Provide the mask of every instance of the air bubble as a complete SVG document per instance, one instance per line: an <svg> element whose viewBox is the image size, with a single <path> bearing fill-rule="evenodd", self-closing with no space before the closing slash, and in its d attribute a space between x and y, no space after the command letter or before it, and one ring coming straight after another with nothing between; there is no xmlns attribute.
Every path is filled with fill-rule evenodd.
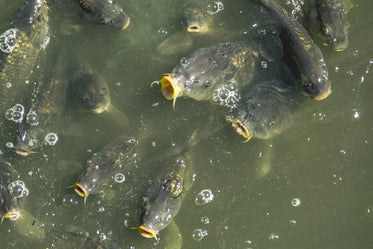
<svg viewBox="0 0 373 249"><path fill-rule="evenodd" d="M16 104L13 108L16 112L20 112L20 113L24 114L24 106L20 104Z"/></svg>
<svg viewBox="0 0 373 249"><path fill-rule="evenodd" d="M125 181L125 177L122 173L118 173L116 174L115 174L114 178L115 182L119 183L123 183Z"/></svg>
<svg viewBox="0 0 373 249"><path fill-rule="evenodd" d="M23 118L23 114L21 112L15 111L14 110L13 117L13 121L17 123L21 123Z"/></svg>
<svg viewBox="0 0 373 249"><path fill-rule="evenodd" d="M208 235L207 230L203 229L195 229L192 234L193 239L197 241L201 241L204 237Z"/></svg>
<svg viewBox="0 0 373 249"><path fill-rule="evenodd" d="M7 144L6 142L6 147L10 148L14 148L14 144L12 142L8 142Z"/></svg>
<svg viewBox="0 0 373 249"><path fill-rule="evenodd" d="M32 125L38 125L39 121L39 117L35 111L31 110L30 110L26 117L26 120L27 124Z"/></svg>
<svg viewBox="0 0 373 249"><path fill-rule="evenodd" d="M296 207L300 205L301 204L301 200L299 198L295 198L291 200L291 205L294 207Z"/></svg>
<svg viewBox="0 0 373 249"><path fill-rule="evenodd" d="M52 146L56 144L58 140L58 138L57 134L52 132L52 133L47 134L44 139L47 144Z"/></svg>
<svg viewBox="0 0 373 249"><path fill-rule="evenodd" d="M10 109L7 109L5 113L5 118L8 120L12 120L13 119L13 115L14 111L11 107Z"/></svg>
<svg viewBox="0 0 373 249"><path fill-rule="evenodd" d="M99 236L100 240L106 240L107 237L106 236L104 233L101 233Z"/></svg>
<svg viewBox="0 0 373 249"><path fill-rule="evenodd" d="M212 201L214 197L211 190L209 189L204 189L197 195L195 199L195 203L198 205L203 205L208 203Z"/></svg>
<svg viewBox="0 0 373 249"><path fill-rule="evenodd" d="M20 198L29 194L29 191L25 185L23 181L17 180L12 182L8 185L8 189L11 195L16 198Z"/></svg>

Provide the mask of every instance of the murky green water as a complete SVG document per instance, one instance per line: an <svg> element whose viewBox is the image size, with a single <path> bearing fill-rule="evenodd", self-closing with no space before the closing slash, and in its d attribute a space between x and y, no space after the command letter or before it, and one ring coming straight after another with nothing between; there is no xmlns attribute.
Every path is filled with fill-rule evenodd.
<svg viewBox="0 0 373 249"><path fill-rule="evenodd" d="M164 99L158 87L151 87L150 83L161 78L164 73L169 73L182 56L186 56L198 48L230 39L229 33L246 39L253 30L253 24L262 22L247 1L224 1L224 11L217 15L213 25L222 34L214 36L194 36L192 48L166 56L159 56L155 50L161 42L182 29L182 2L165 0L129 1L120 0L120 4L131 18L131 26L123 31L86 23L80 32L66 37L60 33L61 22L72 17L61 10L50 18L51 41L47 51L52 58L62 48L89 61L105 78L110 86L113 104L129 117L130 125L124 127L109 113L97 115L80 112L71 105L67 108L59 136L61 140L54 146L45 146L41 152L22 158L5 146L8 141L1 141L0 148L4 155L18 171L30 192L22 207L39 221L46 232L70 225L81 227L97 239L102 235L122 248L165 248L165 244L175 236L168 228L160 233L160 242L143 238L132 228L137 226L141 207L141 196L161 165L152 159L167 160L170 144L183 145L194 129L208 125L221 128L198 146L194 151L195 182L175 220L183 239L182 248L321 248L373 248L373 190L372 177L373 125L372 98L373 42L371 10L373 3L367 0L354 0L354 7L348 14L351 27L349 47L341 53L320 45L328 66L333 92L326 100L309 102L297 115L294 126L271 140L252 140L245 144L225 120L222 110L215 110L210 102L200 102L180 97L173 112L172 102ZM85 207L82 199L70 188L82 170L87 159L115 137L122 133L148 138L152 156L139 160L139 168L124 183L112 185L113 196L103 195L90 196ZM19 230L13 221L6 220L0 226L1 248L50 248L50 238L40 239ZM0 0L0 34L5 30L22 1ZM211 189L214 199L206 205L196 205L195 198L202 189ZM196 229L205 229L208 235L198 241L192 237ZM7 135L8 121L2 118L1 131ZM213 124L208 124L211 115L216 117Z"/></svg>

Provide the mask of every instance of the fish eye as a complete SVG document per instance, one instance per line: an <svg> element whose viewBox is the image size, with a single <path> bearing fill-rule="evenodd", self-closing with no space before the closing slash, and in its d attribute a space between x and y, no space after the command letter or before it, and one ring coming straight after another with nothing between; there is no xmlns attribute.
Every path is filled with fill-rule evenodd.
<svg viewBox="0 0 373 249"><path fill-rule="evenodd" d="M42 22L44 20L44 16L41 14L37 16L37 20L40 22Z"/></svg>
<svg viewBox="0 0 373 249"><path fill-rule="evenodd" d="M328 35L329 33L329 28L325 25L321 27L321 31L323 35Z"/></svg>

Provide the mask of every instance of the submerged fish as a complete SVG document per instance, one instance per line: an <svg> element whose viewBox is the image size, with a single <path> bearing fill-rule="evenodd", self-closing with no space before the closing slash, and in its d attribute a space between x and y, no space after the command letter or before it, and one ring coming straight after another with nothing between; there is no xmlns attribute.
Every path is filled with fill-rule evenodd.
<svg viewBox="0 0 373 249"><path fill-rule="evenodd" d="M153 238L157 239L157 236L160 231L169 225L172 220L177 214L181 206L183 198L192 185L191 166L189 161L183 158L177 158L168 168L165 174L160 176L157 181L150 185L143 197L143 207L141 219L138 229L141 235L147 238Z"/></svg>
<svg viewBox="0 0 373 249"><path fill-rule="evenodd" d="M175 104L176 99L181 96L186 96L198 100L206 100L210 99L214 91L221 85L234 79L239 84L245 84L249 83L252 77L259 58L261 58L260 50L254 44L236 43L230 43L218 44L220 45L199 49L173 69L171 73L163 77L160 81L161 89L163 96L167 99L173 99Z"/></svg>
<svg viewBox="0 0 373 249"><path fill-rule="evenodd" d="M224 8L223 3L218 1L214 2L203 0L187 0L185 5L184 12L185 19L187 28L187 32L205 33L205 32L209 31L209 25L211 21L213 15L223 10Z"/></svg>
<svg viewBox="0 0 373 249"><path fill-rule="evenodd" d="M74 95L76 104L82 106L82 107L95 113L101 113L105 111L109 108L111 102L109 90L108 86L105 80L101 75L94 71L90 67L84 66L74 74L74 79L71 85L72 85L73 95Z"/></svg>
<svg viewBox="0 0 373 249"><path fill-rule="evenodd" d="M309 5L309 21L311 28L317 32L321 38L324 45L328 46L337 51L342 51L347 48L348 44L348 37L350 28L350 24L347 19L347 12L343 0L313 0L308 3Z"/></svg>
<svg viewBox="0 0 373 249"><path fill-rule="evenodd" d="M31 101L26 117L25 122L18 125L17 134L17 139L15 147L16 153L23 156L27 156L45 143L53 145L58 141L57 130L57 126L61 118L64 108L68 83L66 76L67 71L62 58L58 58L58 62L52 79L42 84L39 89L35 97Z"/></svg>
<svg viewBox="0 0 373 249"><path fill-rule="evenodd" d="M235 110L236 112L232 121L232 125L236 132L245 137L247 141L253 137L264 139L270 138L281 133L286 128L290 125L294 114L300 105L305 101L306 97L300 93L293 82L288 82L276 79L276 80L261 82L247 89L246 93L242 95L243 99Z"/></svg>
<svg viewBox="0 0 373 249"><path fill-rule="evenodd" d="M136 153L135 149L138 142L136 139L124 136L120 136L114 141L105 146L101 151L93 155L87 162L87 166L83 173L79 177L77 181L74 185L75 192L80 196L84 197L84 202L90 194L96 194L103 191L107 186L114 182L115 175L118 173L126 173L136 161Z"/></svg>
<svg viewBox="0 0 373 249"><path fill-rule="evenodd" d="M14 195L16 189L10 189L11 183L15 181L16 177L16 173L9 163L2 158L0 158L0 207L1 223L5 218L9 218L11 220L16 220L20 216L21 208L21 199Z"/></svg>
<svg viewBox="0 0 373 249"><path fill-rule="evenodd" d="M49 39L48 34L49 30L48 19L48 7L44 0L28 0L18 12L8 29L0 35L0 95L1 113L21 99L27 93L32 90L33 85L31 81L32 72L36 65L41 51L47 46Z"/></svg>
<svg viewBox="0 0 373 249"><path fill-rule="evenodd" d="M331 94L331 85L328 77L328 73L323 56L318 46L313 41L301 24L290 14L273 0L257 0L270 12L265 18L269 20L270 24L274 26L277 33L281 41L283 50L283 59L296 76L297 77L299 86L303 89L304 93L318 100L324 99Z"/></svg>

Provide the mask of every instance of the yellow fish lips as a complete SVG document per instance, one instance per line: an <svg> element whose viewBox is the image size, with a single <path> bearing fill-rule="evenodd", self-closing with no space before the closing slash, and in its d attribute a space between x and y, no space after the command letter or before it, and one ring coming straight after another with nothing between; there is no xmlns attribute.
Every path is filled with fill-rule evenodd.
<svg viewBox="0 0 373 249"><path fill-rule="evenodd" d="M32 151L29 150L24 148L18 147L16 147L15 150L16 154L20 155L25 157L33 153L37 153L36 152Z"/></svg>
<svg viewBox="0 0 373 249"><path fill-rule="evenodd" d="M247 128L241 121L237 120L233 120L232 122L232 126L235 130L237 133L246 138L245 142L249 141L252 137L253 136L252 132L248 129Z"/></svg>
<svg viewBox="0 0 373 249"><path fill-rule="evenodd" d="M1 222L2 223L5 218L9 218L11 220L17 220L20 216L20 210L15 210L8 212L3 216L2 215Z"/></svg>
<svg viewBox="0 0 373 249"><path fill-rule="evenodd" d="M200 30L202 30L200 25L196 24L192 24L188 26L187 29L188 32L193 32L197 33L202 31Z"/></svg>
<svg viewBox="0 0 373 249"><path fill-rule="evenodd" d="M313 99L318 100L322 100L326 98L330 95L332 91L331 89L331 85L330 85L327 91L317 96L314 96Z"/></svg>
<svg viewBox="0 0 373 249"><path fill-rule="evenodd" d="M182 90L181 86L173 76L174 75L170 74L165 76L159 81L161 85L161 90L164 97L169 100L173 99L174 100L173 105L174 108L177 97L182 96Z"/></svg>
<svg viewBox="0 0 373 249"><path fill-rule="evenodd" d="M75 183L74 187L74 191L80 196L84 198L84 203L85 203L87 198L89 194L89 193L83 186L78 183Z"/></svg>
<svg viewBox="0 0 373 249"><path fill-rule="evenodd" d="M157 236L157 232L142 225L141 225L137 227L138 230L143 237L148 238L156 238L154 239L158 240Z"/></svg>
<svg viewBox="0 0 373 249"><path fill-rule="evenodd" d="M123 30L127 28L130 24L130 19L129 16L126 22L122 27L121 30Z"/></svg>

